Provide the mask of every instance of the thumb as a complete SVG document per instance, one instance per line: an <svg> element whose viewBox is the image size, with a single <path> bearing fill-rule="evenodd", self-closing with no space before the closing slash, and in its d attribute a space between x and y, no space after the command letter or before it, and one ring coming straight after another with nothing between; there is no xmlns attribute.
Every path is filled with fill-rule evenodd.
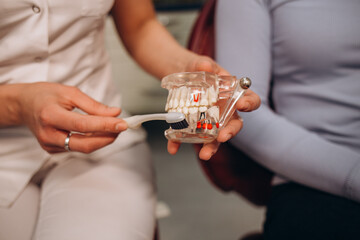
<svg viewBox="0 0 360 240"><path fill-rule="evenodd" d="M229 75L229 73L223 68L219 65L212 59L208 57L202 57L197 61L195 62L194 69L195 67L194 71L204 71L214 73L220 75Z"/></svg>

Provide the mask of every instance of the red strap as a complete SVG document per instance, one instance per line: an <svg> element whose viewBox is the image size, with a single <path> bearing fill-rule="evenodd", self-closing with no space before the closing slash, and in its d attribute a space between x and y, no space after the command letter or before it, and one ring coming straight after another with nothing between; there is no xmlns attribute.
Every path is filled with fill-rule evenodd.
<svg viewBox="0 0 360 240"><path fill-rule="evenodd" d="M200 12L198 17L192 29L188 44L188 49L199 54L208 56L214 59L214 19L216 3L216 0L208 0L204 5Z"/></svg>
<svg viewBox="0 0 360 240"><path fill-rule="evenodd" d="M273 173L259 165L241 151L226 143L221 145L217 153L208 161L199 160L200 165L211 183L219 189L223 191L235 191L244 197L249 201L256 205L264 205L269 197L271 186L271 181ZM214 58L215 49L214 32L215 34L214 24L215 16L216 0L208 0L204 5L193 27L188 44L188 48L196 53ZM195 149L197 153L200 151L201 145L195 145ZM198 122L198 128L201 128L201 122Z"/></svg>

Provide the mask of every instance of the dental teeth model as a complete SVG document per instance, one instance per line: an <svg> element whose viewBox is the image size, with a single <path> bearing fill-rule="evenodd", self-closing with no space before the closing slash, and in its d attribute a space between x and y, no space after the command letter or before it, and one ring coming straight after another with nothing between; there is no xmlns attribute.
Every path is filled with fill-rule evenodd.
<svg viewBox="0 0 360 240"><path fill-rule="evenodd" d="M237 79L233 76L220 76L205 72L174 73L162 79L162 87L167 88L169 91L165 108L165 111L172 113L178 112L183 114L189 126L178 130L171 128L165 131L165 136L169 139L173 141L195 143L199 143L210 142L215 140L221 127L225 125L235 110L235 104L240 97L244 94L246 89L250 86L250 79L247 78Z"/></svg>
<svg viewBox="0 0 360 240"><path fill-rule="evenodd" d="M214 124L219 129L219 106L213 106L218 100L218 90L215 90L214 86L207 88L188 88L182 85L182 87L170 89L169 91L168 100L164 111L171 112L178 112L183 113L186 117L187 121L191 123L196 123L196 129L207 129L211 130Z"/></svg>

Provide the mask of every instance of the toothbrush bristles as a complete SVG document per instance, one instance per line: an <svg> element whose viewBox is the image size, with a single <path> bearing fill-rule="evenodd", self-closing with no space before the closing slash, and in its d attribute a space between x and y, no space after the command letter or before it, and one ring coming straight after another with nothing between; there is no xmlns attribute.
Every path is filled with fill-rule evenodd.
<svg viewBox="0 0 360 240"><path fill-rule="evenodd" d="M189 125L187 121L186 120L185 118L184 120L183 120L179 122L169 123L172 129L177 129L175 130L183 129L187 128Z"/></svg>

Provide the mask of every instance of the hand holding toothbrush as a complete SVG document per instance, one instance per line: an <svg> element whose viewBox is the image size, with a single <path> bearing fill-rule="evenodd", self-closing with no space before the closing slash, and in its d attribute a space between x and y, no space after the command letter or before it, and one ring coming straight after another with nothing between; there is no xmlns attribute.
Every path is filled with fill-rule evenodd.
<svg viewBox="0 0 360 240"><path fill-rule="evenodd" d="M43 82L38 83L22 84L11 84L2 86L0 89L1 94L11 100L2 111L8 118L3 117L0 121L0 127L7 126L16 126L23 125L29 128L36 138L43 149L50 153L64 152L68 150L86 153L90 153L111 143L115 140L119 133L127 129L127 125L123 119L117 118L121 111L119 108L111 108L96 101L75 87L67 86L55 83ZM81 114L72 110L77 108L88 114Z"/></svg>

